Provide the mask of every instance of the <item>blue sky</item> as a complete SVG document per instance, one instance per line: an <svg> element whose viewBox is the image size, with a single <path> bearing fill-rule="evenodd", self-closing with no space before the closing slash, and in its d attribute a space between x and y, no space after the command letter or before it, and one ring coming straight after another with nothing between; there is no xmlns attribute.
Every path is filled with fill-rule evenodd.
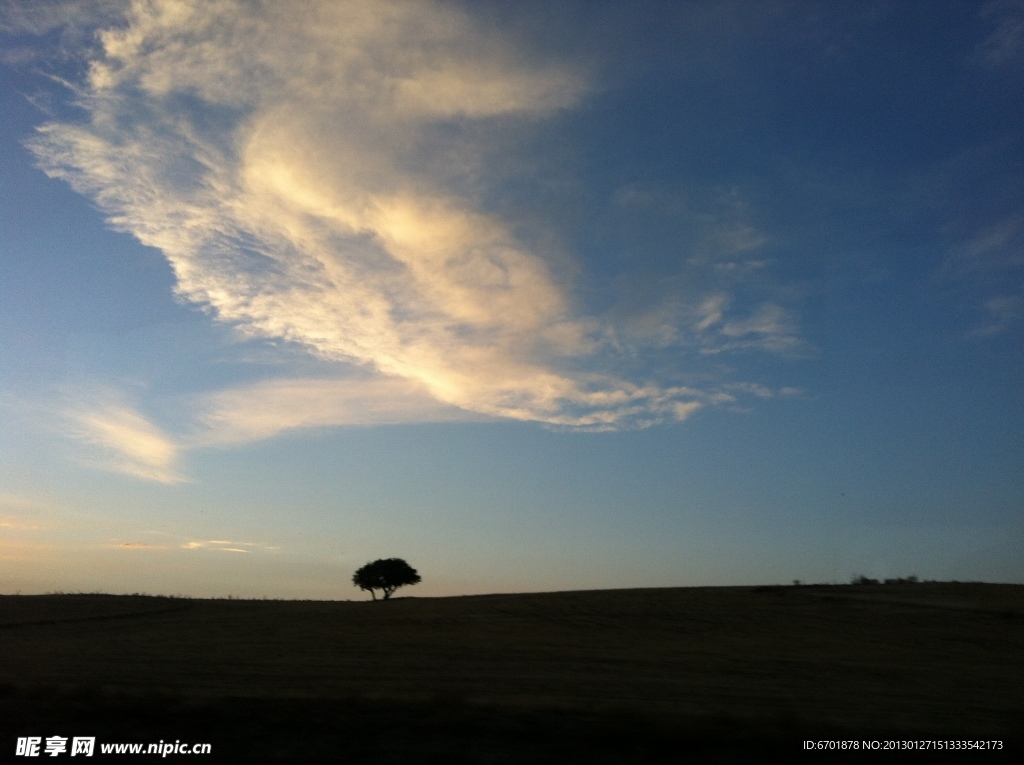
<svg viewBox="0 0 1024 765"><path fill-rule="evenodd" d="M375 557L404 557L422 573L417 595L594 588L846 581L854 574L1023 582L1024 527L1024 4L1017 2L365 3L106 2L0 4L0 585L5 592L92 591L353 599L352 571Z"/></svg>

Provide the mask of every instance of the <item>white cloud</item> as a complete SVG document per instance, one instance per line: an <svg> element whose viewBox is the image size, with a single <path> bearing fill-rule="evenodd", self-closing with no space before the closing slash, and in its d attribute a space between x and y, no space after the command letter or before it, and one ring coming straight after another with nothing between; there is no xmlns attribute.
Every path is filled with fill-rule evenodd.
<svg viewBox="0 0 1024 765"><path fill-rule="evenodd" d="M276 552L278 547L256 542L241 542L226 540L193 540L179 545L177 549L192 550L198 550L202 549L227 552L248 553L255 551L264 552Z"/></svg>
<svg viewBox="0 0 1024 765"><path fill-rule="evenodd" d="M279 547L260 542L243 542L227 540L190 540L176 543L167 541L163 543L152 543L133 540L127 541L121 541L114 539L111 543L115 548L145 551L164 551L169 550L182 551L208 550L224 552L247 553L255 552L268 553L274 553L278 551ZM174 535L157 532L150 532L150 534L165 537Z"/></svg>
<svg viewBox="0 0 1024 765"><path fill-rule="evenodd" d="M176 467L180 449L172 438L133 407L105 392L75 399L62 413L69 435L90 448L90 456L85 459L87 463L109 470L164 483L174 483L186 480Z"/></svg>
<svg viewBox="0 0 1024 765"><path fill-rule="evenodd" d="M699 304L697 311L698 319L695 326L698 331L704 331L721 322L723 318L725 309L728 304L729 300L727 295L719 293L709 296Z"/></svg>
<svg viewBox="0 0 1024 765"><path fill-rule="evenodd" d="M469 419L472 415L464 411L443 405L412 382L397 378L364 380L302 379L278 379L218 392L202 397L197 407L200 412L198 426L186 441L192 446L212 446L263 440L290 429L348 425L371 425Z"/></svg>
<svg viewBox="0 0 1024 765"><path fill-rule="evenodd" d="M136 0L125 6L124 19L97 32L79 102L89 117L80 123L51 122L29 143L46 172L96 200L113 226L162 251L175 270L178 294L253 337L284 338L329 361L358 365L373 382L279 381L204 398L201 425L187 445L248 441L294 427L453 418L456 411L569 427L607 429L682 419L708 400L677 388L635 383L610 374L608 327L579 311L565 285L554 277L547 254L522 242L512 222L486 209L466 189L482 181L473 123L536 120L579 103L590 87L583 71L564 62L527 56L453 5L434 2L244 2L240 0ZM76 414L81 439L118 454L120 470L175 481L176 444L134 410L108 407ZM785 317L764 315L720 326L735 345L775 350L785 343ZM746 224L722 234L730 252L760 247L764 236ZM438 139L441 125L459 140ZM723 322L712 310L702 321Z"/></svg>

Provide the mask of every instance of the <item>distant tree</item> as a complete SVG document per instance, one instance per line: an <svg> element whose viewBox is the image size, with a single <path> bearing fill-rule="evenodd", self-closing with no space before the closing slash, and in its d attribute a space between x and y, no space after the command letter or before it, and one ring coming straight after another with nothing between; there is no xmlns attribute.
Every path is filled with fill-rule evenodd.
<svg viewBox="0 0 1024 765"><path fill-rule="evenodd" d="M901 577L897 578L888 578L884 580L884 584L888 585L899 584L914 584L919 582L919 578L915 575L912 575L905 578Z"/></svg>
<svg viewBox="0 0 1024 765"><path fill-rule="evenodd" d="M353 584L361 589L370 591L372 598L376 600L375 590L381 590L383 594L383 600L387 600L400 587L419 583L421 578L417 571L402 559L397 558L381 559L368 563L356 571L353 577Z"/></svg>

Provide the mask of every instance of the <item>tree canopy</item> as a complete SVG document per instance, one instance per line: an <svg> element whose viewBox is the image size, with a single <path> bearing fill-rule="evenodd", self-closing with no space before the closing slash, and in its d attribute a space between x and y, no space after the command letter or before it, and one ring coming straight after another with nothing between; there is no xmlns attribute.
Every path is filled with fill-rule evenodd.
<svg viewBox="0 0 1024 765"><path fill-rule="evenodd" d="M401 558L377 559L363 566L357 570L353 576L353 584L361 589L370 591L372 598L377 600L375 591L379 589L383 592L383 599L387 600L400 587L419 583L421 578L417 571Z"/></svg>

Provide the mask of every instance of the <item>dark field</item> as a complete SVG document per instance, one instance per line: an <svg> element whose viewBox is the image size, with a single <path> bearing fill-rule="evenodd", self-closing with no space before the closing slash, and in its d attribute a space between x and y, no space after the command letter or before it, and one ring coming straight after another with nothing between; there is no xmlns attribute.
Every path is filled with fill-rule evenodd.
<svg viewBox="0 0 1024 765"><path fill-rule="evenodd" d="M17 736L96 736L98 742L209 741L214 753L198 761L316 760L360 763L475 762L745 762L813 760L802 748L804 739L1001 739L1009 749L997 752L922 753L926 762L1010 760L1020 743L1024 709L1024 585L921 583L896 585L657 589L395 600L387 602L316 602L171 599L141 596L66 595L0 596L0 762L32 762L14 755ZM900 753L849 753L849 761L895 760Z"/></svg>

